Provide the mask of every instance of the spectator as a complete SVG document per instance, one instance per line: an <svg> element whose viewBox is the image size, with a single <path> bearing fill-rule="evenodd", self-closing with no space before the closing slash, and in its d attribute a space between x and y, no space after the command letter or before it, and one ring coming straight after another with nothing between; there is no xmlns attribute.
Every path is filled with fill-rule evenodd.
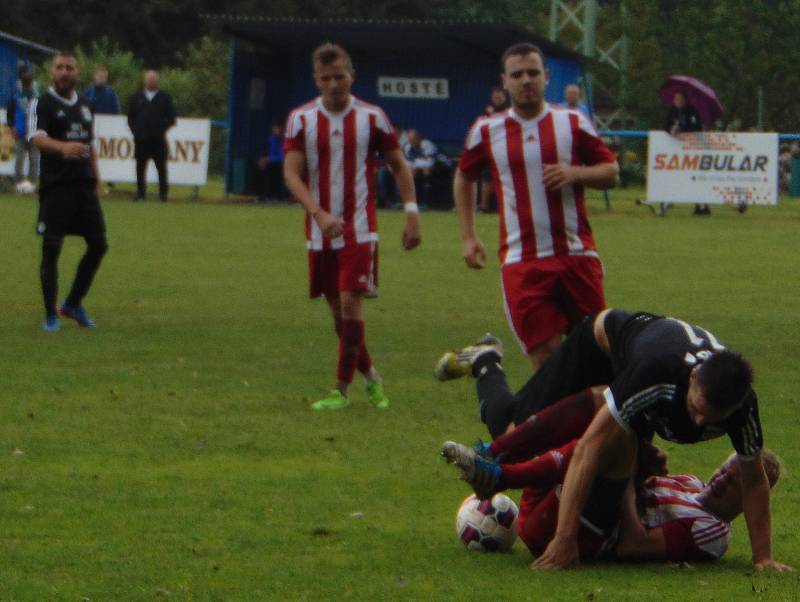
<svg viewBox="0 0 800 602"><path fill-rule="evenodd" d="M110 114L115 115L120 113L120 105L118 97L113 88L108 84L109 74L107 68L102 65L98 65L94 70L93 84L87 87L84 93L84 97L89 104L94 114Z"/></svg>
<svg viewBox="0 0 800 602"><path fill-rule="evenodd" d="M439 154L438 149L434 143L427 139L423 138L417 129L412 128L407 131L407 141L403 146L403 153L412 171L415 182L415 187L418 192L421 201L426 204L430 204L430 197L433 177L440 169L449 167L449 160L444 156Z"/></svg>
<svg viewBox="0 0 800 602"><path fill-rule="evenodd" d="M265 202L278 199L285 198L286 194L283 178L283 162L284 158L283 143L283 120L275 120L272 125L271 131L268 137L268 144L267 153L258 159L258 167L262 174L260 181L261 188L258 202Z"/></svg>
<svg viewBox="0 0 800 602"><path fill-rule="evenodd" d="M491 213L496 205L496 201L493 190L490 170L486 169L481 175L479 183L478 211L482 213ZM505 111L510 107L509 102L505 91L502 87L494 86L491 91L489 104L485 108L484 115L488 116Z"/></svg>
<svg viewBox="0 0 800 602"><path fill-rule="evenodd" d="M39 96L33 78L33 73L30 69L22 68L19 73L19 80L16 88L7 105L7 123L15 139L15 167L14 178L17 185L17 190L33 191L33 184L38 178L40 153L34 144L28 140L27 131L28 111L33 100ZM28 174L27 179L24 172L26 157L28 161ZM26 179L31 183L21 186Z"/></svg>
<svg viewBox="0 0 800 602"><path fill-rule="evenodd" d="M586 105L580 102L581 96L581 91L579 85L572 83L574 84L568 84L564 89L564 96L565 102L563 107L572 110L576 110L582 113L590 122L592 121L589 109Z"/></svg>
<svg viewBox="0 0 800 602"><path fill-rule="evenodd" d="M507 96L504 90L500 87L494 86L491 91L489 104L485 107L484 114L488 116L497 113L505 111L509 108L509 104Z"/></svg>
<svg viewBox="0 0 800 602"><path fill-rule="evenodd" d="M683 92L678 91L674 94L673 101L673 105L669 110L664 128L670 135L675 136L681 133L694 132L702 131L702 122L700 117L695 108L688 103L686 96ZM706 204L695 204L693 215L711 215L710 207Z"/></svg>
<svg viewBox="0 0 800 602"><path fill-rule="evenodd" d="M168 193L167 148L166 133L177 121L171 97L159 88L160 82L159 72L155 70L147 70L144 75L144 89L130 97L128 115L128 123L134 138L137 182L137 195L134 201L144 201L146 194L146 169L148 160L152 159L155 163L159 179L159 197L162 202L166 202Z"/></svg>

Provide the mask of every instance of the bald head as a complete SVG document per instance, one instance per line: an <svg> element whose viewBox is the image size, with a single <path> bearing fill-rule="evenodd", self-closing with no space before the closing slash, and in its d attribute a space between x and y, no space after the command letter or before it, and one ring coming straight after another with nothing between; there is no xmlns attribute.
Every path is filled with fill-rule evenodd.
<svg viewBox="0 0 800 602"><path fill-rule="evenodd" d="M574 107L578 105L580 101L581 92L579 87L575 84L570 84L565 87L564 92L565 101L570 107Z"/></svg>
<svg viewBox="0 0 800 602"><path fill-rule="evenodd" d="M160 79L159 72L155 70L147 70L144 74L144 86L146 90L156 92L159 88Z"/></svg>

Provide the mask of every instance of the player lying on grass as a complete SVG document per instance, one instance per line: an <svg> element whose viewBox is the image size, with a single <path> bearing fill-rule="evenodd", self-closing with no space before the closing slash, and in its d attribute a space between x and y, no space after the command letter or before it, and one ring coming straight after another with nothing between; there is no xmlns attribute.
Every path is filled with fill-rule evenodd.
<svg viewBox="0 0 800 602"><path fill-rule="evenodd" d="M582 560L614 557L620 559L686 561L718 560L724 555L730 542L731 522L742 512L741 469L738 457L732 453L704 484L697 476L689 474L668 474L665 453L648 443L642 444L636 486L631 482L622 498L621 507L613 504L615 481L596 479L581 515L578 537L579 556ZM559 448L548 451L531 460L509 463L492 459L487 446L468 447L452 442L445 443L441 452L447 460L454 463L479 497L486 498L506 489L523 489L517 531L534 556L541 555L555 535L562 483L577 444L574 440ZM762 457L771 488L778 481L781 468L780 460L770 450L763 450ZM505 447L518 458L521 451Z"/></svg>
<svg viewBox="0 0 800 602"><path fill-rule="evenodd" d="M512 422L517 424L562 398L566 417L559 429L577 431L572 437L580 437L564 480L556 532L547 549L534 564L540 569L564 568L579 560L577 536L582 512L598 475L611 483L607 495L616 497L611 505L618 506L632 470L638 440L650 440L654 433L675 443L694 443L727 434L740 459L743 508L746 519L756 569L792 570L772 558L769 484L760 458L763 442L756 395L752 388L752 368L742 356L725 348L709 331L676 319L619 310L606 310L595 316L586 317L516 395L510 390L501 366L502 346L498 340L490 336L456 353L445 354L437 366L436 375L441 381L471 373L476 377L482 417L494 438L503 433ZM602 396L594 395L590 387L601 387Z"/></svg>

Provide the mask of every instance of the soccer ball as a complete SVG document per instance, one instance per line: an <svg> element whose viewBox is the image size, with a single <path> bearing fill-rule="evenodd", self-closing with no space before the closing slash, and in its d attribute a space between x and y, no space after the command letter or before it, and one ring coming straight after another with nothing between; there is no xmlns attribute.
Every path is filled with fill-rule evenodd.
<svg viewBox="0 0 800 602"><path fill-rule="evenodd" d="M516 527L519 511L517 505L506 495L499 493L489 500L480 500L473 494L463 501L457 513L456 522L456 528L457 534L462 543L471 551L480 551L493 552L510 550L517 536Z"/></svg>
<svg viewBox="0 0 800 602"><path fill-rule="evenodd" d="M24 179L16 184L16 192L19 194L28 195L34 193L36 189L34 184L28 179Z"/></svg>

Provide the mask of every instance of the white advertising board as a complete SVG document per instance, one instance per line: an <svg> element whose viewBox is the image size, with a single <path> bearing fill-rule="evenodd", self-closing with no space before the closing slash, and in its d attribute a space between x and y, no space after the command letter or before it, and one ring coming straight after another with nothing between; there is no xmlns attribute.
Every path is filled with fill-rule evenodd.
<svg viewBox="0 0 800 602"><path fill-rule="evenodd" d="M775 205L778 200L778 133L765 133L703 132L681 134L676 137L661 131L650 131L648 141L647 202Z"/></svg>
<svg viewBox="0 0 800 602"><path fill-rule="evenodd" d="M170 184L193 185L206 185L207 178L210 135L210 119L178 118L175 126L167 131L168 161L168 175ZM105 182L136 182L133 138L124 115L95 115L95 147L101 179ZM148 183L154 183L158 181L155 167L152 161L148 164L147 179Z"/></svg>
<svg viewBox="0 0 800 602"><path fill-rule="evenodd" d="M192 185L206 185L207 178L210 135L210 123L209 119L178 118L175 126L167 132L168 154L168 175L171 184ZM136 182L133 138L124 115L95 115L95 149L98 155L98 162L101 178L104 182ZM14 139L5 123L5 110L0 108L0 175L14 175ZM157 173L151 160L148 166L147 179L148 183L157 183Z"/></svg>

